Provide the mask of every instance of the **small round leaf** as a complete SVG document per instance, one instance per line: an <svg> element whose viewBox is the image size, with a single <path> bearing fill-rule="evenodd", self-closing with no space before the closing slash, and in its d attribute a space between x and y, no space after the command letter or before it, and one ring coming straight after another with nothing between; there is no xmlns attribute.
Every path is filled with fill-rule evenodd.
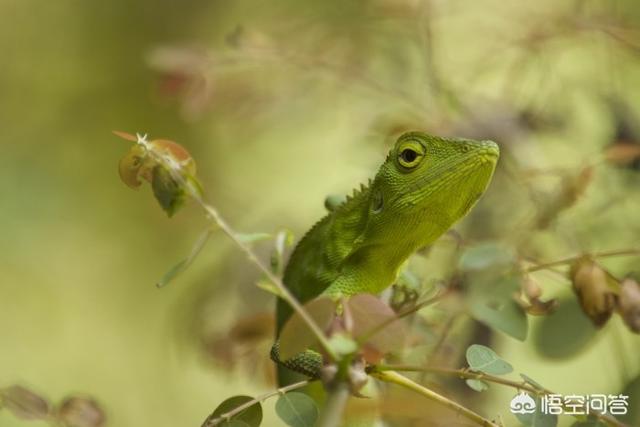
<svg viewBox="0 0 640 427"><path fill-rule="evenodd" d="M467 349L466 356L467 361L471 369L493 375L501 375L509 373L513 371L513 367L509 363L502 359L490 348L477 344L473 344Z"/></svg>
<svg viewBox="0 0 640 427"><path fill-rule="evenodd" d="M313 427L318 417L318 408L314 400L304 393L296 392L290 392L281 396L276 403L275 408L278 415L289 427Z"/></svg>
<svg viewBox="0 0 640 427"><path fill-rule="evenodd" d="M516 258L512 248L493 242L488 242L471 247L464 252L461 257L459 263L460 270L470 271L496 268L499 269L512 266L515 262Z"/></svg>
<svg viewBox="0 0 640 427"><path fill-rule="evenodd" d="M258 427L261 423L263 415L262 408L259 402L247 408L230 419L219 424L219 426L230 427L240 427L246 425L250 427ZM217 418L254 399L249 396L234 396L222 402L214 411L210 418L213 419Z"/></svg>

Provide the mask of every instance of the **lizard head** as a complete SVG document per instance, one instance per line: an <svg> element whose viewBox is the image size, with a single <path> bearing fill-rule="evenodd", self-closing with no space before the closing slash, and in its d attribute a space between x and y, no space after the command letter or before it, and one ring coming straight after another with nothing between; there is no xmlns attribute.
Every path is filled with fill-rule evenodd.
<svg viewBox="0 0 640 427"><path fill-rule="evenodd" d="M444 138L431 136L421 132L411 132L403 135L398 139L371 185L369 213L366 228L371 240L385 243L408 233L413 237L412 246L421 246L431 243L467 213L484 192L490 181L499 157L499 148L495 142Z"/></svg>

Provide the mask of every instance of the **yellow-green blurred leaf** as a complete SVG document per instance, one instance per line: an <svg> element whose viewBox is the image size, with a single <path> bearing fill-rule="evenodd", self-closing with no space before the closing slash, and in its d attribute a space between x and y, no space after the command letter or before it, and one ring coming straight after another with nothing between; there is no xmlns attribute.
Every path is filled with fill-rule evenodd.
<svg viewBox="0 0 640 427"><path fill-rule="evenodd" d="M313 399L304 393L294 392L290 392L281 396L276 403L275 408L278 415L289 427L311 427L315 426L318 416L319 411L317 406Z"/></svg>
<svg viewBox="0 0 640 427"><path fill-rule="evenodd" d="M152 188L156 199L169 217L173 216L184 205L187 198L187 193L181 184L174 177L171 172L164 165L158 165L153 168L152 175Z"/></svg>
<svg viewBox="0 0 640 427"><path fill-rule="evenodd" d="M181 273L188 268L202 250L212 233L212 230L209 228L203 232L193 246L191 252L188 257L180 261L164 274L162 278L156 284L157 287L162 287L166 285L174 279Z"/></svg>
<svg viewBox="0 0 640 427"><path fill-rule="evenodd" d="M146 161L148 161L146 149L140 145L137 144L132 146L125 156L119 161L119 174L122 181L131 188L138 188L141 184L140 178L142 171L142 169Z"/></svg>
<svg viewBox="0 0 640 427"><path fill-rule="evenodd" d="M250 244L261 241L271 239L272 235L268 233L263 233L259 232L257 233L237 233L236 236L238 239L244 243Z"/></svg>
<svg viewBox="0 0 640 427"><path fill-rule="evenodd" d="M477 371L492 375L503 375L513 371L513 366L501 358L490 348L478 344L474 344L469 346L466 352L466 358L470 368Z"/></svg>
<svg viewBox="0 0 640 427"><path fill-rule="evenodd" d="M470 388L478 392L481 392L486 390L489 389L489 384L486 382L481 380L473 379L467 379L465 382Z"/></svg>
<svg viewBox="0 0 640 427"><path fill-rule="evenodd" d="M4 389L0 389L0 407L5 408L11 412L16 417L29 420L44 419L49 415L50 409L50 405L44 398L30 390L18 385L14 385Z"/></svg>
<svg viewBox="0 0 640 427"><path fill-rule="evenodd" d="M257 427L261 424L263 416L262 405L258 401L229 419L222 422L216 425L223 427L230 427L238 425L237 422L244 423L250 427ZM234 396L227 399L220 404L218 406L209 418L214 419L218 418L244 404L253 400L253 398L249 396Z"/></svg>
<svg viewBox="0 0 640 427"><path fill-rule="evenodd" d="M573 288L580 304L584 312L592 321L597 327L601 327L607 322L614 310L616 302L615 290L609 285L608 274L604 269L589 256L584 256L572 263L569 275L573 284Z"/></svg>

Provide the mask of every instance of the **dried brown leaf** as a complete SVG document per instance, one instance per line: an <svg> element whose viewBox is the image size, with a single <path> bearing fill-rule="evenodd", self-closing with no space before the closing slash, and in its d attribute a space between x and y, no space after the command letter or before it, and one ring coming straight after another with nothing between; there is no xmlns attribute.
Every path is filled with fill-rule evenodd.
<svg viewBox="0 0 640 427"><path fill-rule="evenodd" d="M571 266L569 274L573 284L573 288L583 311L592 321L596 327L602 327L609 319L616 305L616 296L614 290L609 286L608 273L589 256L585 255L574 262Z"/></svg>
<svg viewBox="0 0 640 427"><path fill-rule="evenodd" d="M48 417L50 410L49 403L44 398L30 390L18 385L14 385L4 389L0 389L0 402L2 407L7 409L15 416L22 419L31 420L44 419Z"/></svg>
<svg viewBox="0 0 640 427"><path fill-rule="evenodd" d="M229 338L235 343L243 344L244 343L250 343L264 339L273 335L274 317L272 313L263 312L239 319L232 327L229 333Z"/></svg>
<svg viewBox="0 0 640 427"><path fill-rule="evenodd" d="M58 410L58 418L63 422L65 426L72 427L100 427L105 425L106 419L105 413L96 401L90 398L73 396L68 398L63 401Z"/></svg>
<svg viewBox="0 0 640 427"><path fill-rule="evenodd" d="M617 166L627 166L640 159L640 144L630 143L621 141L607 147L604 152L605 159L609 162Z"/></svg>
<svg viewBox="0 0 640 427"><path fill-rule="evenodd" d="M557 309L558 305L557 299L552 299L545 301L543 301L537 298L532 298L529 305L525 308L526 312L530 315L538 316L542 316L552 314Z"/></svg>
<svg viewBox="0 0 640 427"><path fill-rule="evenodd" d="M621 282L621 288L618 300L618 311L627 326L635 333L640 333L640 284L633 279L627 278Z"/></svg>

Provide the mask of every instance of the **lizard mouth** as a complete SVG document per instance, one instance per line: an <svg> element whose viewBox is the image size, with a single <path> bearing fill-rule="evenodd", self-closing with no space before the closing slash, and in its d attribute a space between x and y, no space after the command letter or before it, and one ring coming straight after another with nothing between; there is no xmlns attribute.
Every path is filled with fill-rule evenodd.
<svg viewBox="0 0 640 427"><path fill-rule="evenodd" d="M482 141L479 143L480 147L477 152L477 155L480 161L484 163L491 163L496 164L500 155L500 151L499 147L495 142L487 140L488 141Z"/></svg>

